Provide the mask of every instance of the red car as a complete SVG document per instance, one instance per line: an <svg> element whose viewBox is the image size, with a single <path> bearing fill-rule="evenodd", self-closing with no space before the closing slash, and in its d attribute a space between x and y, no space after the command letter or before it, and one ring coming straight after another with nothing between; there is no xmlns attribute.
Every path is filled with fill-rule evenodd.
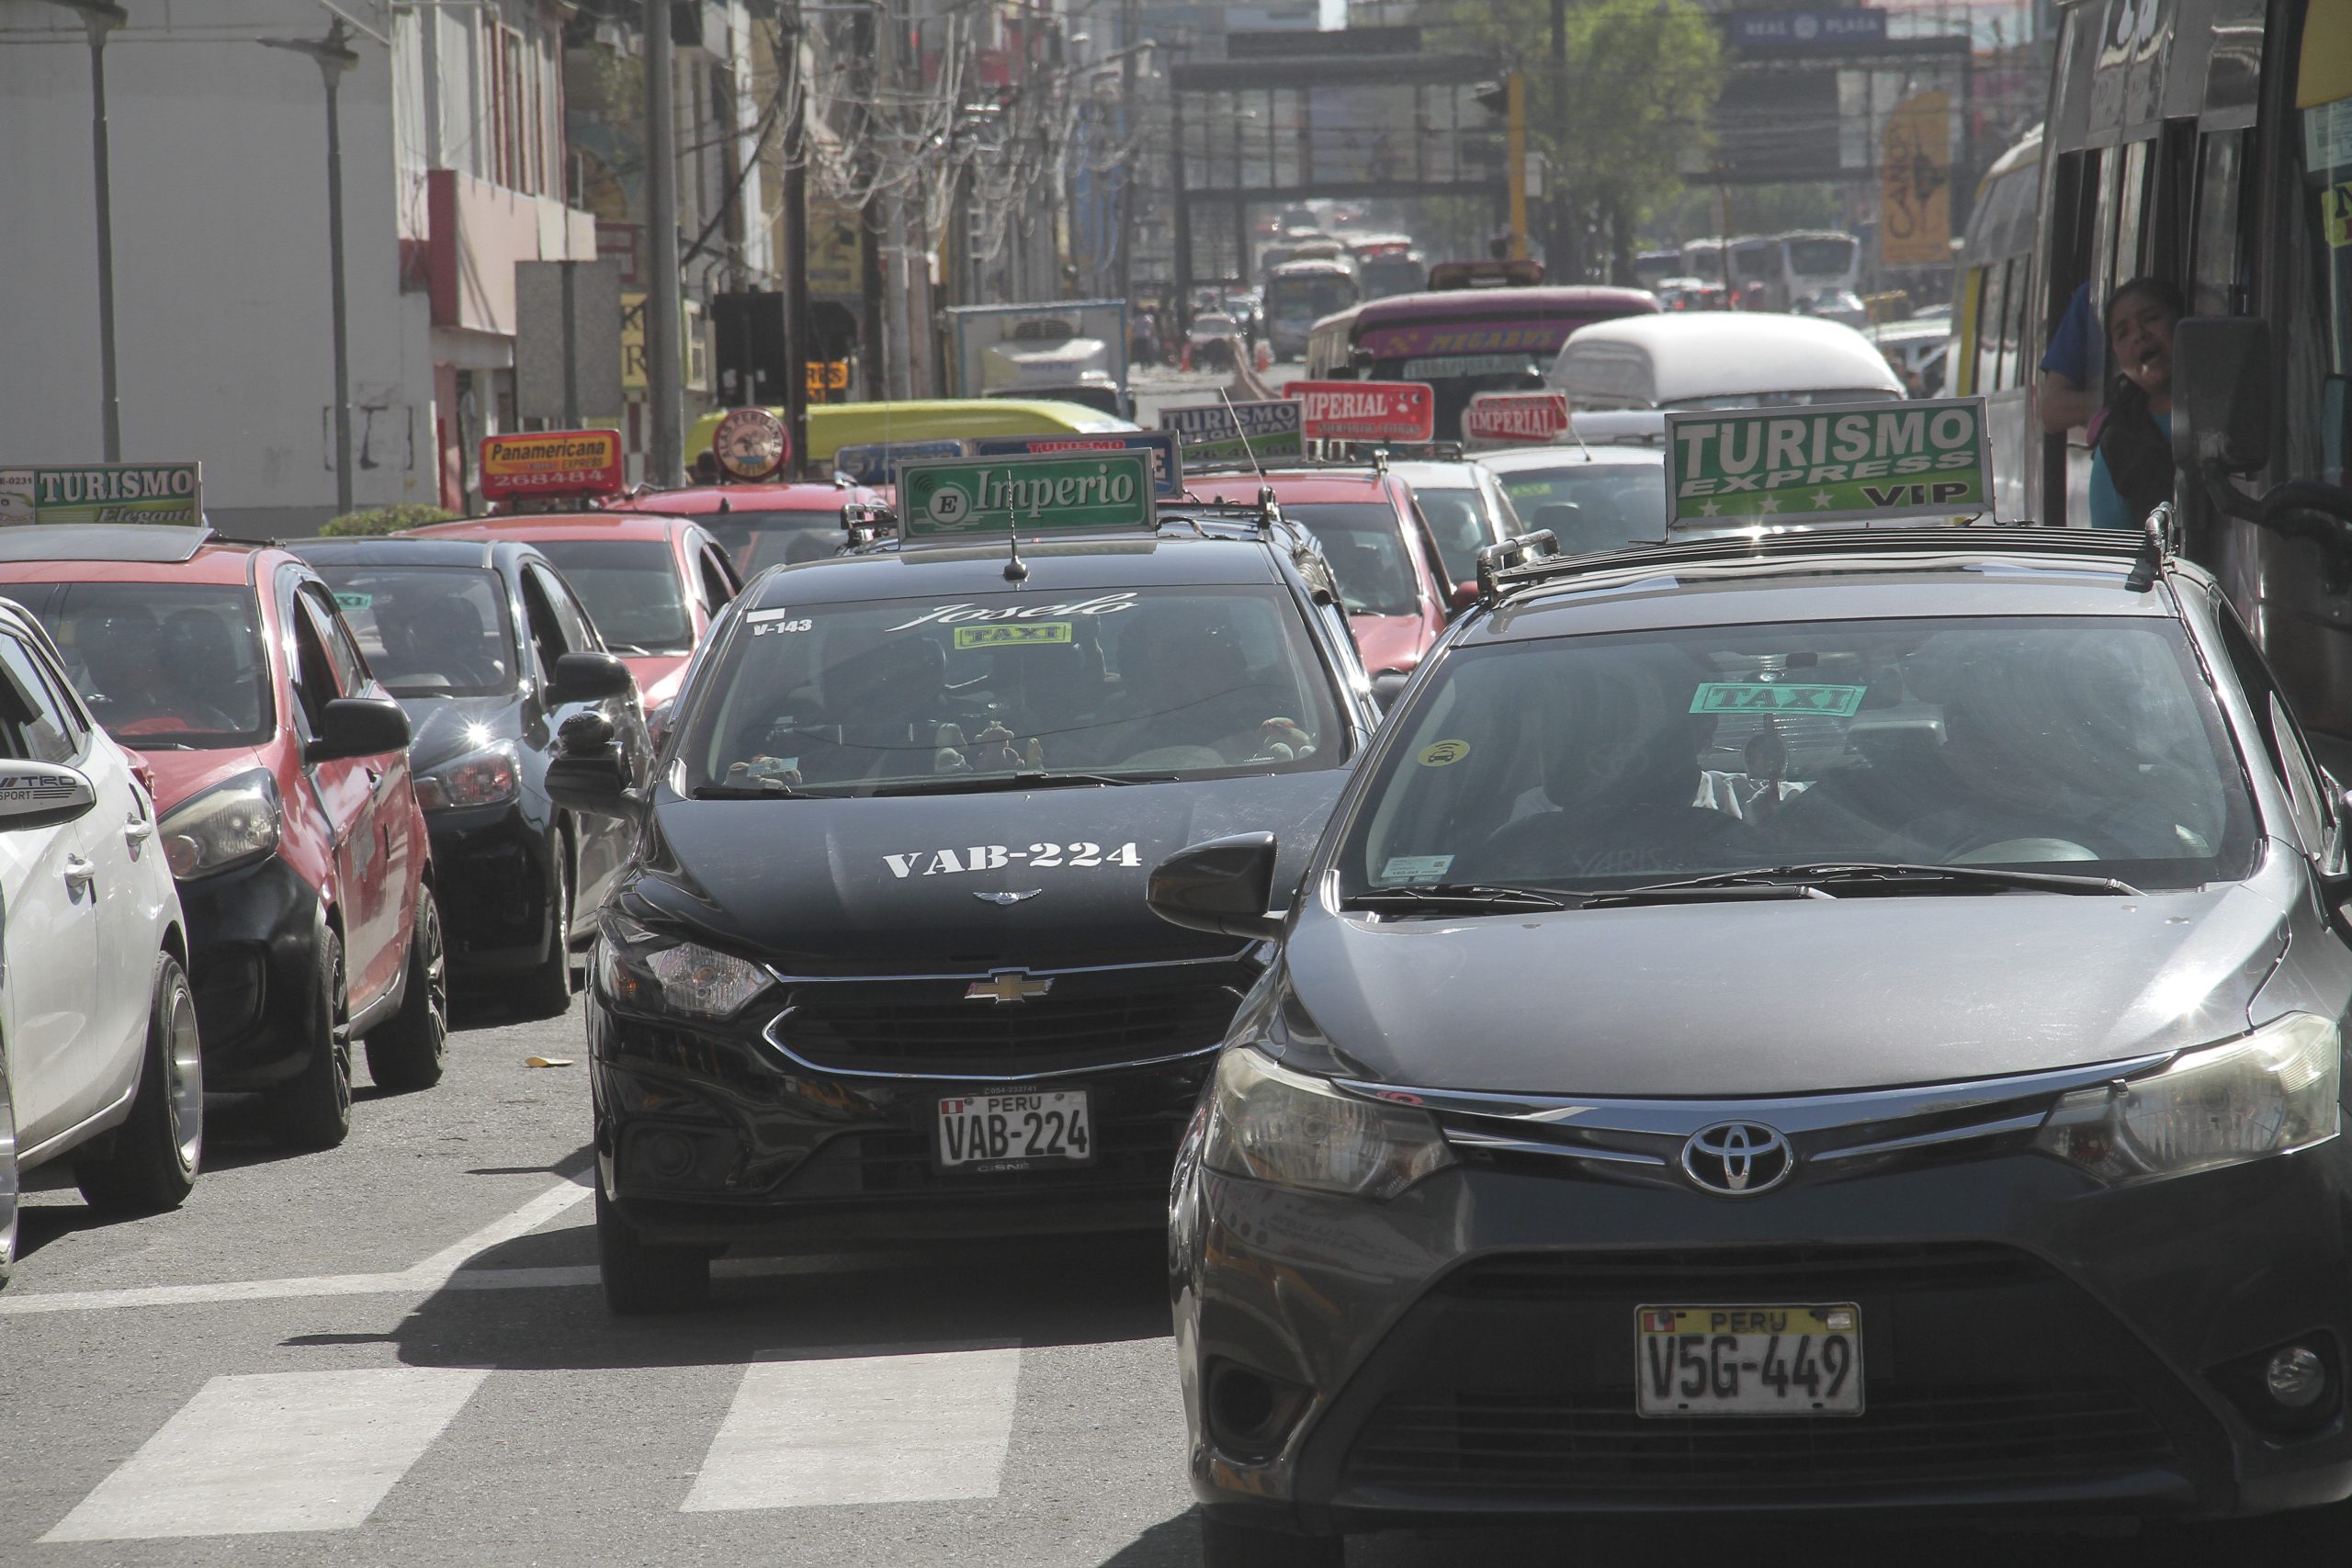
<svg viewBox="0 0 2352 1568"><path fill-rule="evenodd" d="M735 596L742 582L727 551L703 526L677 516L600 511L588 513L492 517L430 525L410 531L417 536L515 540L532 545L555 564L582 603L606 648L624 660L637 682L649 724L658 729L692 656L719 610Z"/></svg>
<svg viewBox="0 0 2352 1568"><path fill-rule="evenodd" d="M1435 546L1421 521L1406 481L1380 468L1278 469L1186 476L1186 491L1204 500L1254 502L1261 484L1272 486L1284 515L1304 525L1317 539L1335 574L1363 663L1374 676L1390 671L1411 671L1444 629L1453 609Z"/></svg>
<svg viewBox="0 0 2352 1568"><path fill-rule="evenodd" d="M91 712L152 777L161 839L185 911L207 1089L262 1091L276 1136L293 1147L332 1147L347 1134L351 1101L350 1040L364 1037L372 1077L384 1089L424 1089L442 1076L447 1030L447 972L424 825L408 769L409 720L372 676L323 581L289 551L217 541L203 528L104 525L0 530L0 590L42 621Z"/></svg>
<svg viewBox="0 0 2352 1568"><path fill-rule="evenodd" d="M745 581L769 566L831 556L844 541L840 518L844 504L882 504L887 494L864 486L804 482L800 483L736 483L657 491L617 505L615 511L664 513L693 518L717 536Z"/></svg>

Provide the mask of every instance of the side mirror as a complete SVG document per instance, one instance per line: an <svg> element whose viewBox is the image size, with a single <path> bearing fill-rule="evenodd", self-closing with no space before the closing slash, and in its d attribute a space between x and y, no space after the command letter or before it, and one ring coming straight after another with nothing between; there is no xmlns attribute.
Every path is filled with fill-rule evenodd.
<svg viewBox="0 0 2352 1568"><path fill-rule="evenodd" d="M2248 472L2265 466L2272 448L2270 352L2267 322L2254 317L2191 317L2177 321L2172 352L2174 393L2172 432L2176 467L2197 481L2189 491L2201 493L2202 476L2214 463L2229 472Z"/></svg>
<svg viewBox="0 0 2352 1568"><path fill-rule="evenodd" d="M634 689L634 682L627 666L616 654L582 651L560 655L545 694L549 705L593 702L628 695Z"/></svg>
<svg viewBox="0 0 2352 1568"><path fill-rule="evenodd" d="M628 771L617 747L607 747L600 755L571 755L568 750L548 760L543 784L548 798L566 809L596 816L628 818L637 816L643 798L630 787Z"/></svg>
<svg viewBox="0 0 2352 1568"><path fill-rule="evenodd" d="M1272 937L1281 930L1281 919L1268 913L1277 861L1277 844L1273 834L1261 831L1216 839L1185 849L1155 867L1148 879L1146 903L1160 918L1180 927L1254 940Z"/></svg>
<svg viewBox="0 0 2352 1568"><path fill-rule="evenodd" d="M28 761L0 761L0 831L47 827L72 821L88 813L95 805L95 789L88 778L78 771L64 766Z"/></svg>
<svg viewBox="0 0 2352 1568"><path fill-rule="evenodd" d="M325 704L319 733L306 747L303 760L312 763L406 750L412 737L411 722L398 703L389 698L335 698Z"/></svg>
<svg viewBox="0 0 2352 1568"><path fill-rule="evenodd" d="M558 728L559 755L578 758L593 758L602 755L615 739L615 728L609 718L600 712L585 711L571 716Z"/></svg>
<svg viewBox="0 0 2352 1568"><path fill-rule="evenodd" d="M1410 681L1411 675L1408 671L1390 670L1379 672L1372 678L1372 693L1375 703L1384 715L1388 712Z"/></svg>

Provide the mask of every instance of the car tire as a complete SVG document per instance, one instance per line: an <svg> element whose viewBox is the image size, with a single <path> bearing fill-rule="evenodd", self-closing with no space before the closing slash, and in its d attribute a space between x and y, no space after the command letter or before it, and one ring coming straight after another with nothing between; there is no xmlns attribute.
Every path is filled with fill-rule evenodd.
<svg viewBox="0 0 2352 1568"><path fill-rule="evenodd" d="M312 1050L297 1077L269 1092L266 1113L275 1138L285 1146L306 1150L322 1150L339 1145L348 1134L351 1112L351 1055L347 1031L343 951L339 937L330 929L321 938L313 994L307 1030Z"/></svg>
<svg viewBox="0 0 2352 1568"><path fill-rule="evenodd" d="M446 1063L448 1029L448 985L446 950L436 901L429 888L418 889L401 1008L367 1037L364 1049L371 1076L378 1088L392 1092L411 1092L433 1088L442 1077Z"/></svg>
<svg viewBox="0 0 2352 1568"><path fill-rule="evenodd" d="M1234 1522L1210 1513L1202 1516L1203 1568L1344 1568L1345 1551L1343 1537L1308 1537Z"/></svg>
<svg viewBox="0 0 2352 1568"><path fill-rule="evenodd" d="M104 1152L75 1159L74 1176L85 1200L94 1210L109 1214L155 1213L179 1207L192 1190L201 1158L203 1136L203 1080L197 1017L187 976L175 956L165 953L159 958L137 1091L127 1120L104 1141Z"/></svg>
<svg viewBox="0 0 2352 1568"><path fill-rule="evenodd" d="M17 1157L17 1134L5 1044L0 1044L0 1288L5 1288L10 1277L16 1258L18 1234L20 1179Z"/></svg>
<svg viewBox="0 0 2352 1568"><path fill-rule="evenodd" d="M594 1200L601 1280L608 1307L618 1315L646 1315L681 1312L703 1305L709 1298L710 1256L700 1248L650 1246L641 1240L607 1199L599 1178Z"/></svg>
<svg viewBox="0 0 2352 1568"><path fill-rule="evenodd" d="M550 848L550 880L547 898L552 927L548 955L526 976L520 993L520 1007L526 1017L536 1019L561 1017L570 1008L572 994L570 940L572 908L568 850L564 839L559 834Z"/></svg>

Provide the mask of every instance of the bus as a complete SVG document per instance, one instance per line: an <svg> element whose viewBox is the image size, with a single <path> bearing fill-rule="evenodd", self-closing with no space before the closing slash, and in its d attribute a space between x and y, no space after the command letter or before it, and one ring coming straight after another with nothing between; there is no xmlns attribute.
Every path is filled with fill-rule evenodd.
<svg viewBox="0 0 2352 1568"><path fill-rule="evenodd" d="M1635 286L1655 291L1668 278L1687 276L1682 269L1682 253L1679 250L1641 251L1634 258L1634 268Z"/></svg>
<svg viewBox="0 0 2352 1568"><path fill-rule="evenodd" d="M1823 231L1791 231L1780 234L1739 237L1726 243L1731 289L1744 307L1787 311L1806 297L1855 289L1860 278L1860 243L1851 234ZM1759 291L1749 292L1749 285L1760 286Z"/></svg>
<svg viewBox="0 0 2352 1568"><path fill-rule="evenodd" d="M1720 285L1727 283L1724 269L1724 240L1711 237L1686 243L1680 250L1680 275L1699 278L1706 282Z"/></svg>
<svg viewBox="0 0 2352 1568"><path fill-rule="evenodd" d="M1426 285L1428 270L1426 261L1408 235L1391 233L1353 235L1347 241L1350 256L1355 264L1363 299L1374 299L1421 290Z"/></svg>
<svg viewBox="0 0 2352 1568"><path fill-rule="evenodd" d="M2025 278L2030 340L2020 353L2038 361L2079 286L2101 307L2122 280L2154 274L2179 288L2192 318L2177 333L2175 416L2198 471L2176 477L2187 552L2210 569L2306 727L2322 762L2352 780L2352 595L2344 592L2352 508L2346 470L2352 437L2352 6L2336 0L2070 0L2060 10L2032 256ZM2033 389L2022 416L2030 451L2024 496L2030 514L2051 525L2088 522L2067 491L2071 433L2045 434ZM2112 384L2112 358L2101 344L2090 365L2093 391Z"/></svg>
<svg viewBox="0 0 2352 1568"><path fill-rule="evenodd" d="M1476 392L1494 390L1543 390L1544 371L1571 333L1590 322L1659 311L1658 300L1645 290L1603 287L1518 287L1425 292L1370 301L1316 321L1307 347L1306 378L1426 382L1434 389L1436 440L1459 440L1461 414Z"/></svg>
<svg viewBox="0 0 2352 1568"><path fill-rule="evenodd" d="M1305 353L1312 327L1317 320L1355 304L1362 293L1353 270L1345 261L1335 259L1297 259L1273 268L1265 288L1263 307L1271 349L1276 360L1294 358Z"/></svg>
<svg viewBox="0 0 2352 1568"><path fill-rule="evenodd" d="M2040 446L2026 440L2028 389L2034 378L2028 322L2043 142L2041 127L2037 127L1995 161L1977 186L1961 250L1949 349L1945 356L1946 389L1951 396L1985 396L1992 448L1995 516L2007 521L2027 518L2025 475ZM2077 444L2069 458L2087 491L2088 453Z"/></svg>

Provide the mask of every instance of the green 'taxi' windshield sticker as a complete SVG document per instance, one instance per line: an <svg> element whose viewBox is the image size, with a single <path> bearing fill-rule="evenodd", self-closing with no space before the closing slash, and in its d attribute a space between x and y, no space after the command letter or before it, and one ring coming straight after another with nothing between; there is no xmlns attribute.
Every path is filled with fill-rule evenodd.
<svg viewBox="0 0 2352 1568"><path fill-rule="evenodd" d="M335 592L333 596L337 605L344 610L352 611L368 610L372 604L373 597L370 593L353 592Z"/></svg>
<svg viewBox="0 0 2352 1568"><path fill-rule="evenodd" d="M1811 714L1839 717L1852 716L1859 709L1868 688L1860 685L1801 684L1747 682L1708 682L1698 685L1689 710L1692 714L1755 713L1763 714Z"/></svg>
<svg viewBox="0 0 2352 1568"><path fill-rule="evenodd" d="M1063 621L963 626L954 627L953 646L959 650L1027 645L1068 644L1073 641L1073 623Z"/></svg>

